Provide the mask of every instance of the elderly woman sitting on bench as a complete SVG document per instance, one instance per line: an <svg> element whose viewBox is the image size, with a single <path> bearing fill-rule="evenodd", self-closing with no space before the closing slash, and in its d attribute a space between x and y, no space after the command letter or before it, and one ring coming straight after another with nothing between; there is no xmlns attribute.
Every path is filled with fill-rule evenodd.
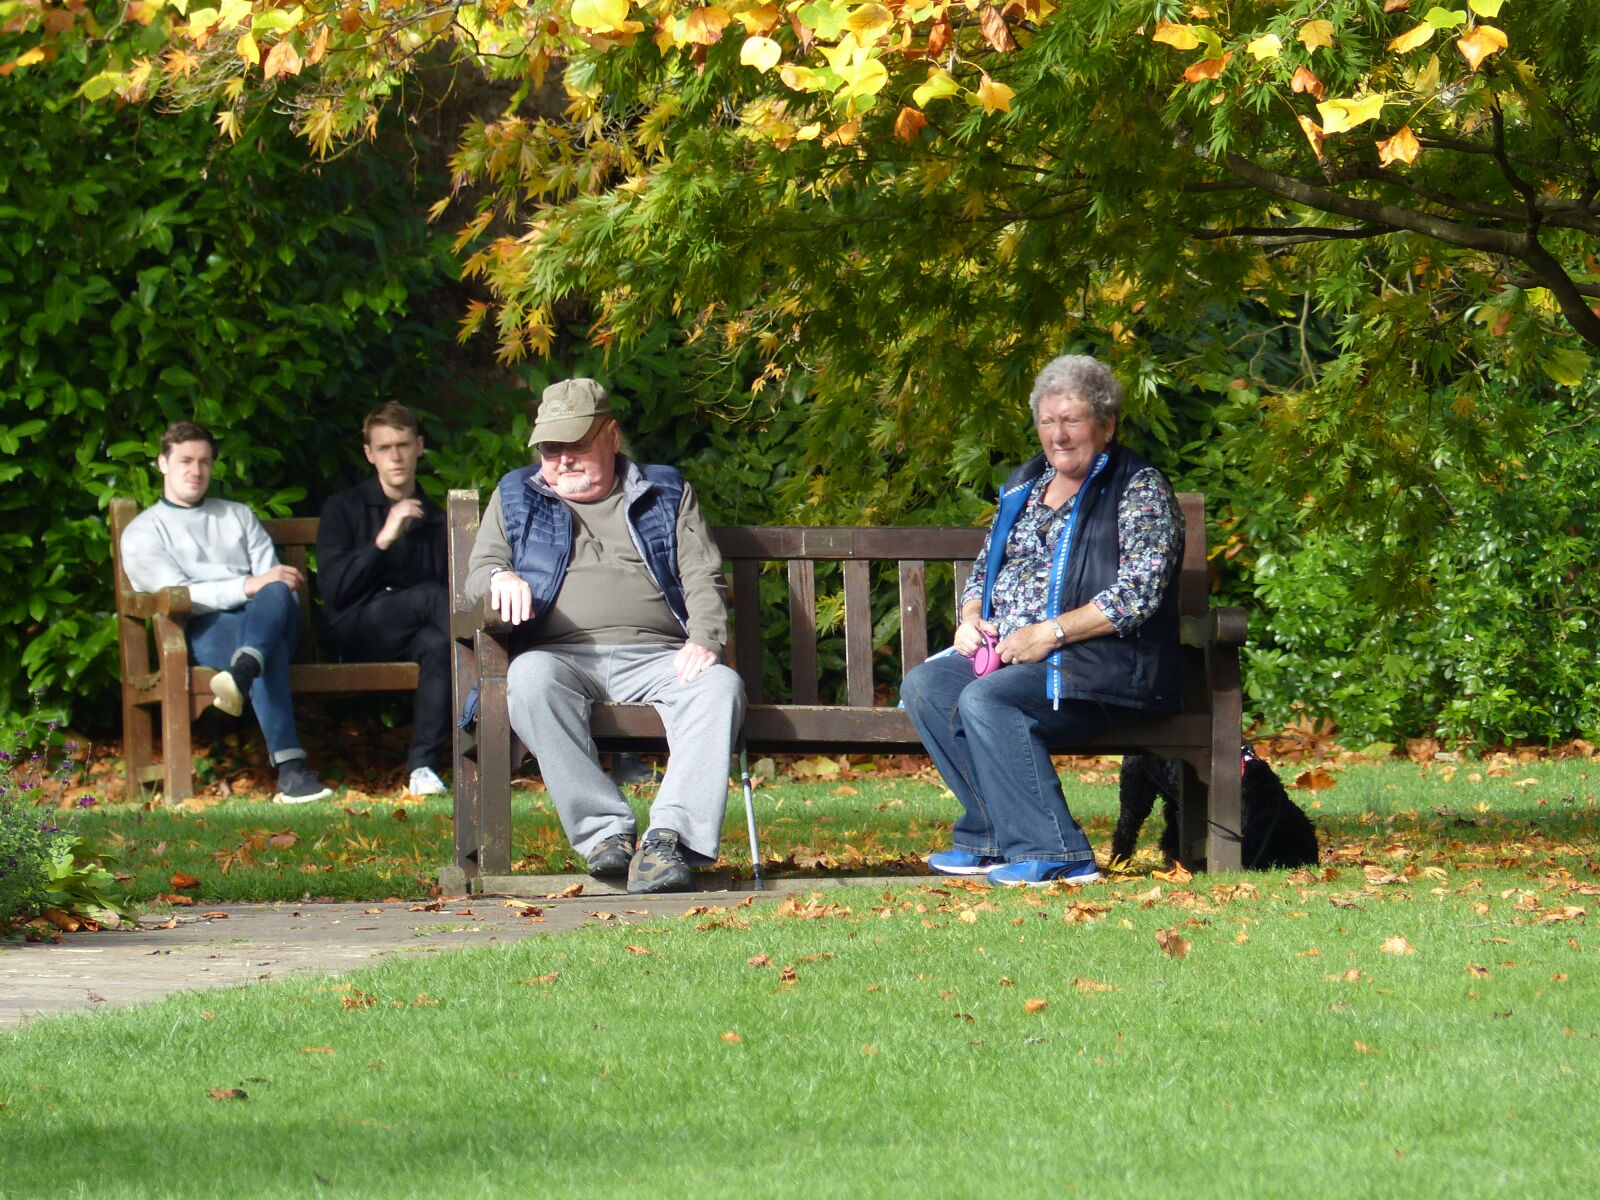
<svg viewBox="0 0 1600 1200"><path fill-rule="evenodd" d="M1086 883L1099 878L1092 848L1067 805L1050 755L1151 712L1177 711L1181 704L1179 613L1174 579L1183 553L1184 522L1171 486L1159 469L1116 442L1123 390L1107 367L1087 356L1062 356L1045 365L1029 397L1041 452L1012 473L1000 493L996 515L964 592L953 648L911 670L902 686L903 706L963 811L954 824L952 849L930 855L929 866L940 873L986 877L993 884Z"/></svg>

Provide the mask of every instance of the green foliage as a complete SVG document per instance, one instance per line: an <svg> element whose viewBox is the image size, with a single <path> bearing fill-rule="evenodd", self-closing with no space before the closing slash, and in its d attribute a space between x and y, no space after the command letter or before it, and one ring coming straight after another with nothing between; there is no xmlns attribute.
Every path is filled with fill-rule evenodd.
<svg viewBox="0 0 1600 1200"><path fill-rule="evenodd" d="M1262 619L1247 653L1249 699L1270 725L1290 719L1296 705L1337 718L1351 743L1431 732L1467 744L1600 736L1600 693L1592 667L1600 648L1600 584L1592 567L1600 550L1600 462L1587 403L1566 409L1567 422L1551 428L1523 453L1512 453L1502 440L1487 448L1503 456L1494 466L1440 460L1429 493L1395 493L1393 530L1371 538L1290 519L1280 525L1253 563L1253 593ZM1400 514L1407 503L1426 508L1438 525L1433 537L1418 541ZM1396 561L1410 564L1391 595L1375 591L1372 585Z"/></svg>
<svg viewBox="0 0 1600 1200"><path fill-rule="evenodd" d="M45 866L42 892L43 908L100 924L114 926L129 915L128 907L113 898L110 890L117 881L106 865L116 862L113 856L96 851L78 835L69 835L52 840Z"/></svg>
<svg viewBox="0 0 1600 1200"><path fill-rule="evenodd" d="M116 881L102 863L110 859L95 854L83 837L60 824L64 819L40 795L47 778L63 784L71 773L71 744L54 770L48 765L56 729L54 722L42 725L36 702L24 720L0 723L0 935L48 909L103 924L117 925L128 911L107 891ZM84 796L78 807L92 807L97 801Z"/></svg>
<svg viewBox="0 0 1600 1200"><path fill-rule="evenodd" d="M170 420L193 417L211 426L219 440L218 492L276 516L349 476L361 416L388 398L430 410L446 386L441 359L445 336L414 315L446 281L447 251L421 221L409 166L378 151L319 167L309 165L283 128L265 120L234 147L214 141L203 110L165 117L137 107L113 109L71 98L77 68L68 62L18 74L0 87L0 368L0 547L9 568L0 582L0 711L19 706L30 689L43 688L52 711L99 724L114 710L116 663L105 505L119 493L150 503L159 493L153 463L160 431Z"/></svg>

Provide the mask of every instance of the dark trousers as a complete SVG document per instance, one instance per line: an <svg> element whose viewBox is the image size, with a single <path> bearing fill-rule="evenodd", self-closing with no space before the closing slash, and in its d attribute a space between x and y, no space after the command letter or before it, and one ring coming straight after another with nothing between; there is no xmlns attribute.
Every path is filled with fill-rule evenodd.
<svg viewBox="0 0 1600 1200"><path fill-rule="evenodd" d="M412 771L425 766L439 769L447 761L450 736L450 641L448 635L448 591L443 583L429 582L381 593L356 609L348 611L328 633L329 648L343 661L413 661L419 665L419 678L413 706L413 729L406 768Z"/></svg>

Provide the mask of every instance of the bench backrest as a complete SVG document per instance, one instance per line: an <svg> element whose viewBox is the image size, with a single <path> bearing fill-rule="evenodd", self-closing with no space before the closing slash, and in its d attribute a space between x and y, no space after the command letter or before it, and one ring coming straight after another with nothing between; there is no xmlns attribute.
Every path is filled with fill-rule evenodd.
<svg viewBox="0 0 1600 1200"><path fill-rule="evenodd" d="M744 680L748 702L817 705L820 701L817 585L819 564L837 563L842 580L845 703L865 708L884 701L874 688L874 663L882 646L875 634L873 594L877 563L894 564L898 609L898 623L901 672L920 664L928 656L930 627L947 632L986 530L980 527L885 526L869 527L714 526L712 532L728 566L730 579L731 662ZM770 696L763 676L766 655L760 587L762 572L781 567L786 580L791 672L787 697ZM1202 618L1207 612L1209 592L1203 495L1179 494L1186 530L1186 549L1178 583L1181 614ZM453 587L457 607L462 609L466 566L481 514L476 491L451 491L448 504ZM926 579L930 563L951 563L954 591L930 604Z"/></svg>

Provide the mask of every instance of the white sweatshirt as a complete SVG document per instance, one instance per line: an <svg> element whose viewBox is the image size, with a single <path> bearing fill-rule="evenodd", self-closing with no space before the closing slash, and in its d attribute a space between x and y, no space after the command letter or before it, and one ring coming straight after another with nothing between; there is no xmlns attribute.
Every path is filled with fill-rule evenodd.
<svg viewBox="0 0 1600 1200"><path fill-rule="evenodd" d="M170 585L189 588L192 610L196 614L237 609L245 604L245 579L277 565L277 556L269 535L249 508L239 503L209 497L192 509L163 500L140 513L125 529L120 552L124 569L135 590L153 592Z"/></svg>

